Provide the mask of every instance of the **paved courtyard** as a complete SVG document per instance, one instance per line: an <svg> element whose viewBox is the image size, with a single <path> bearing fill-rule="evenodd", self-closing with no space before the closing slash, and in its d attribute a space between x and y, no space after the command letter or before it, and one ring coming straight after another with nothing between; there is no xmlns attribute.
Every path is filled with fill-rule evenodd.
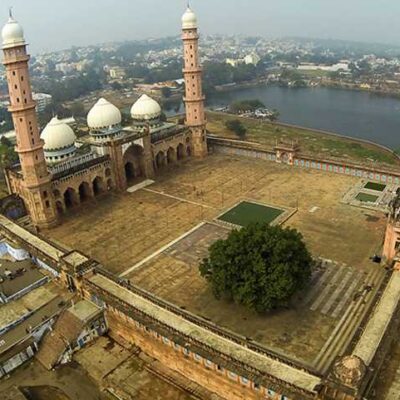
<svg viewBox="0 0 400 400"><path fill-rule="evenodd" d="M155 184L134 193L107 196L95 206L89 205L68 217L63 225L46 234L99 260L112 271L168 300L293 358L297 358L324 371L334 357L345 347L374 297L375 291L383 277L383 271L368 259L381 249L386 219L383 213L351 206L340 202L344 194L357 183L357 178L299 169L259 160L215 155L203 161L192 161L175 168L158 178ZM278 207L298 208L298 212L289 218L285 225L294 227L301 231L313 255L327 260L315 271L310 289L299 297L292 308L261 316L230 303L214 300L206 282L199 276L197 264L207 253L208 246L214 241L227 235L229 231L215 222L199 225L204 221L212 221L223 212L242 200L253 201Z"/></svg>
<svg viewBox="0 0 400 400"><path fill-rule="evenodd" d="M202 161L192 161L175 168L157 178L157 182L145 189L132 193L106 195L95 204L87 204L70 214L62 225L43 234L73 248L77 248L102 262L112 271L119 274L205 220L211 220L243 199L252 200L271 205L293 208L299 207L299 211L286 223L301 231L314 255L328 258L357 267L364 266L370 256L380 248L386 219L382 213L354 208L340 202L344 194L357 182L357 178L295 168L255 159L214 155Z"/></svg>

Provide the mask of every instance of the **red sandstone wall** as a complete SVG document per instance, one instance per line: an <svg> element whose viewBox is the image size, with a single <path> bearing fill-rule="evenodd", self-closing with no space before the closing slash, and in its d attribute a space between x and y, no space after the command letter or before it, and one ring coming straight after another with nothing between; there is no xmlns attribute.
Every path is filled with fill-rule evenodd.
<svg viewBox="0 0 400 400"><path fill-rule="evenodd" d="M231 375L225 370L219 372L216 365L208 362L204 359L193 355L185 355L182 347L177 348L173 343L157 335L153 332L149 332L142 328L127 318L124 314L116 313L108 309L106 315L110 329L111 336L122 344L133 343L139 347L146 353L155 358L165 365L222 397L228 400L241 400L245 399L254 400L262 399L281 400L281 395L277 394L271 397L266 394L263 389L256 390L252 388L250 382L245 384L241 382L239 377Z"/></svg>

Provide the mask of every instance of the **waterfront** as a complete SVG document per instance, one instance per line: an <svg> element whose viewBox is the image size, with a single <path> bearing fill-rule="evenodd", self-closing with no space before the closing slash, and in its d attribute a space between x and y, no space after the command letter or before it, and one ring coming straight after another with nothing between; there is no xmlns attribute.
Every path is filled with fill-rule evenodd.
<svg viewBox="0 0 400 400"><path fill-rule="evenodd" d="M270 109L276 108L280 113L279 121L311 128L336 132L347 136L369 140L396 149L400 147L400 100L389 97L384 97L365 92L325 88L287 88L275 86L259 86L261 87L248 88L218 93L208 97L208 108L216 108L228 105L235 100L250 99L259 99ZM183 113L183 108L177 109ZM176 112L177 108L170 110Z"/></svg>

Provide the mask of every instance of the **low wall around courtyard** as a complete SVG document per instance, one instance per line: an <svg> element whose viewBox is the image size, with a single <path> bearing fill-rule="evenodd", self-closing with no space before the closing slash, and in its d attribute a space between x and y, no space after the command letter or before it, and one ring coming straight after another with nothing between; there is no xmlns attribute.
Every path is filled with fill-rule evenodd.
<svg viewBox="0 0 400 400"><path fill-rule="evenodd" d="M400 170L366 166L350 162L343 160L343 161L315 158L297 153L293 159L293 166L298 167L351 176L362 178L382 183L396 184L400 184ZM279 162L275 151L264 149L256 143L246 142L233 140L212 136L208 136L209 149L214 153L235 155L260 159L268 161Z"/></svg>

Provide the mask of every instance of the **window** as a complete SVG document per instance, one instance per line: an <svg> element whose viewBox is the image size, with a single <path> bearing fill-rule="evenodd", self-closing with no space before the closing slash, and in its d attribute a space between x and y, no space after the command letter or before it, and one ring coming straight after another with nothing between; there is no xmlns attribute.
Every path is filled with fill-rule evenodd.
<svg viewBox="0 0 400 400"><path fill-rule="evenodd" d="M249 381L247 378L243 377L240 378L241 382L242 383L246 385L250 382Z"/></svg>
<svg viewBox="0 0 400 400"><path fill-rule="evenodd" d="M34 139L33 137L32 139L32 145L34 145L35 144Z"/></svg>
<svg viewBox="0 0 400 400"><path fill-rule="evenodd" d="M201 362L202 358L200 355L196 354L194 354L194 359L199 362Z"/></svg>
<svg viewBox="0 0 400 400"><path fill-rule="evenodd" d="M228 373L229 378L233 379L231 380L236 380L237 378L237 374L234 373L230 371Z"/></svg>
<svg viewBox="0 0 400 400"><path fill-rule="evenodd" d="M20 101L19 97L17 97L17 101L19 104Z"/></svg>
<svg viewBox="0 0 400 400"><path fill-rule="evenodd" d="M19 118L20 122L23 122L23 118Z"/></svg>
<svg viewBox="0 0 400 400"><path fill-rule="evenodd" d="M47 199L45 203L47 208L51 207L50 206L50 203Z"/></svg>
<svg viewBox="0 0 400 400"><path fill-rule="evenodd" d="M24 76L21 76L21 81L24 81Z"/></svg>
<svg viewBox="0 0 400 400"><path fill-rule="evenodd" d="M18 89L18 87L15 83L14 88L17 89Z"/></svg>
<svg viewBox="0 0 400 400"><path fill-rule="evenodd" d="M15 70L14 72L13 70L13 76L17 75L16 74Z"/></svg>
<svg viewBox="0 0 400 400"><path fill-rule="evenodd" d="M43 194L44 198L47 198L48 196L48 195L47 191L44 191ZM36 155L36 157L37 157L37 156Z"/></svg>

